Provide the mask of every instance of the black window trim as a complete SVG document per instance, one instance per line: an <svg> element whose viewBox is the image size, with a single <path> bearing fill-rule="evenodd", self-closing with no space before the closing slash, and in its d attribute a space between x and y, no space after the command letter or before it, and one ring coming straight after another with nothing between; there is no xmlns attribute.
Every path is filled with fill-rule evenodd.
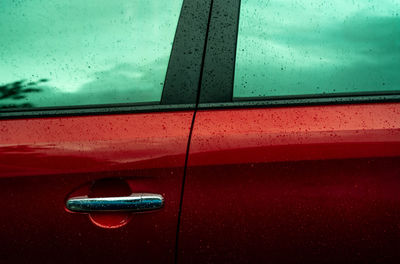
<svg viewBox="0 0 400 264"><path fill-rule="evenodd" d="M211 7L211 0L183 0L182 6L179 17L166 74L164 85L160 102L129 103L115 104L85 105L54 107L0 109L0 119L32 118L37 117L68 116L93 115L154 112L175 111L194 110L196 106L206 43L206 35L208 28L209 18Z"/></svg>
<svg viewBox="0 0 400 264"><path fill-rule="evenodd" d="M214 0L211 16L211 23L209 27L207 44L204 63L202 84L200 88L200 95L198 109L218 109L264 107L278 107L320 105L345 104L376 103L393 102L400 102L400 91L358 92L350 93L307 95L272 97L233 98L233 90L237 42L239 23L240 8L241 0Z"/></svg>
<svg viewBox="0 0 400 264"><path fill-rule="evenodd" d="M335 97L329 97L293 99L277 99L265 100L243 101L222 102L218 103L201 103L197 106L197 110L225 109L250 108L261 108L284 107L311 106L336 105L343 105L373 103L391 103L400 102L400 94L392 95L379 95L357 96Z"/></svg>
<svg viewBox="0 0 400 264"><path fill-rule="evenodd" d="M240 6L241 0L214 0L212 10L208 35L202 79L201 83L199 103L211 103L232 102L233 94L233 84L238 28Z"/></svg>

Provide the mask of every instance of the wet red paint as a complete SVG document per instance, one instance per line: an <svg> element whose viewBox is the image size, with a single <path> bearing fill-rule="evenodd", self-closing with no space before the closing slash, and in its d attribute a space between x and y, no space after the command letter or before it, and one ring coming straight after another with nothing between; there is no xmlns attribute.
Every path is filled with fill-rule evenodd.
<svg viewBox="0 0 400 264"><path fill-rule="evenodd" d="M181 166L181 162L185 153L185 144L182 145L182 136L187 137L191 120L191 113L165 113L157 114L117 115L82 117L51 118L20 120L3 120L0 124L1 137L0 142L2 159L0 163L1 177L28 176L61 173L73 173L124 170L133 168L137 169L174 167Z"/></svg>
<svg viewBox="0 0 400 264"><path fill-rule="evenodd" d="M287 263L368 263L372 262L397 263L400 259L400 104L370 104L360 105L198 111L192 137L182 211L178 261L198 263L215 262L233 263L260 262ZM0 187L1 227L0 254L2 262L51 262L63 263L100 262L126 263L137 262L160 263L173 262L177 218L187 142L193 113L189 112L5 120L0 122ZM128 192L111 186L95 193L91 187L96 182L103 178L123 179L129 186L131 192L161 193L166 201L163 209L154 212L118 217L108 215L96 216L90 221L88 215L67 212L64 207L67 197L78 195L106 195L108 191L122 195ZM126 217L130 218L118 228L101 228L115 226Z"/></svg>
<svg viewBox="0 0 400 264"><path fill-rule="evenodd" d="M178 261L182 263L391 263L400 262L400 104L369 104L364 105L299 107L287 108L220 110L198 111L194 125L187 171L180 230Z"/></svg>
<svg viewBox="0 0 400 264"><path fill-rule="evenodd" d="M193 112L170 112L164 113L72 117L1 120L0 125L0 206L1 210L0 227L0 250L1 262L9 263L30 262L73 263L126 263L139 262L160 263L173 262L180 193L188 138ZM121 178L127 183L132 192L145 192L162 194L166 202L163 209L150 213L132 215L129 222L120 228L104 229L92 223L86 214L69 213L65 209L65 201L71 194L82 195L96 195L90 187L92 183L105 178ZM107 218L100 221L97 217L97 225L107 224ZM110 221L114 221L116 217L106 216ZM118 188L110 187L113 191L118 193Z"/></svg>

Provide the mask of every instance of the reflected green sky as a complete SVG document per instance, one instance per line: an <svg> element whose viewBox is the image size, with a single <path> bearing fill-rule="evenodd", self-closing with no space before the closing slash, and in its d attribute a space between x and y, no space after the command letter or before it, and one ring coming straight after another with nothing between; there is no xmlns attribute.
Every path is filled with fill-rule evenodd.
<svg viewBox="0 0 400 264"><path fill-rule="evenodd" d="M114 103L127 103L160 101L164 79L182 3L182 0L167 1L163 0L127 0L51 0L0 0L0 86L23 80L27 82L36 82L41 79L49 79L40 85L41 92L27 94L24 99L8 98L0 101L0 105L30 103L34 106L54 106Z"/></svg>
<svg viewBox="0 0 400 264"><path fill-rule="evenodd" d="M396 0L287 0L242 0L241 5L234 88L234 97L279 96L330 93L339 93L400 90L400 1Z"/></svg>

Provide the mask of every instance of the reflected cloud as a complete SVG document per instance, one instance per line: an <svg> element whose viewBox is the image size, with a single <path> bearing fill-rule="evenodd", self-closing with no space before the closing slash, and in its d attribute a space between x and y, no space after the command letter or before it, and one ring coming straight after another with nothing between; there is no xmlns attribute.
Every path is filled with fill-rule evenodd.
<svg viewBox="0 0 400 264"><path fill-rule="evenodd" d="M123 103L142 102L156 102L160 101L163 84L159 82L159 78L153 77L163 75L165 70L163 66L168 59L168 56L146 65L135 65L127 63L118 64L108 70L95 72L91 77L92 79L74 91L67 92L61 87L53 87L48 79L42 79L37 82L33 82L19 81L9 84L0 87L0 108L26 108L42 106L62 106ZM12 102L18 99L18 104Z"/></svg>
<svg viewBox="0 0 400 264"><path fill-rule="evenodd" d="M400 76L397 71L400 66L400 17L393 11L396 5L400 8L400 4L396 4L393 0L387 0L376 3L376 9L373 2L355 4L348 1L337 1L333 2L323 1L269 1L265 6L256 0L247 0L242 5L236 64L234 96L239 97L294 95L345 92L378 91L400 90Z"/></svg>
<svg viewBox="0 0 400 264"><path fill-rule="evenodd" d="M39 0L23 1L3 0L0 4L0 67L0 85L22 80L33 81L45 77L51 80L43 88L41 93L31 93L17 102L20 107L44 107L101 104L153 102L160 100L164 80L177 23L183 0L175 1L153 0L152 1L98 0L81 1L77 0L66 1L58 0L44 2ZM9 97L2 105L15 106Z"/></svg>

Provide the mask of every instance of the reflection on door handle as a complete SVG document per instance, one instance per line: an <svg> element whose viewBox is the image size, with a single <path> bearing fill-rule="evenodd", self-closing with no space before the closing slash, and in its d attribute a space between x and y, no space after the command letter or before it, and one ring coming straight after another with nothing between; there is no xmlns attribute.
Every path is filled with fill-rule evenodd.
<svg viewBox="0 0 400 264"><path fill-rule="evenodd" d="M71 198L67 200L66 205L67 209L73 212L87 213L94 212L138 212L149 211L158 209L162 208L164 203L164 199L162 195L157 194L143 193L135 193L129 196L119 197L109 197L93 198L89 198L85 196Z"/></svg>

